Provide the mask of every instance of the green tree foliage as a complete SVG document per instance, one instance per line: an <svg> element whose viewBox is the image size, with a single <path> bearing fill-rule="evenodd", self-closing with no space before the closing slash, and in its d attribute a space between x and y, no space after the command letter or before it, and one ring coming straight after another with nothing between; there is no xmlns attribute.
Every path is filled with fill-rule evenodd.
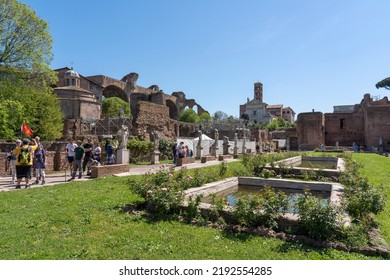
<svg viewBox="0 0 390 280"><path fill-rule="evenodd" d="M124 111L124 115L126 116L130 116L131 114L129 104L125 101L117 97L112 97L108 98L105 98L102 102L102 113L111 117L116 117L120 116L120 109L121 107Z"/></svg>
<svg viewBox="0 0 390 280"><path fill-rule="evenodd" d="M179 120L185 122L194 123L199 124L200 122L200 118L194 110L190 108L189 108L180 112Z"/></svg>
<svg viewBox="0 0 390 280"><path fill-rule="evenodd" d="M52 38L48 30L48 24L37 16L35 12L26 5L15 0L0 0L0 68L1 72L16 74L25 78L34 79L41 85L50 85L54 83L56 79L55 72L50 69L50 63L53 57L51 49L52 47Z"/></svg>
<svg viewBox="0 0 390 280"><path fill-rule="evenodd" d="M224 121L228 118L228 114L222 111L218 111L214 113L213 118L214 122L219 122Z"/></svg>
<svg viewBox="0 0 390 280"><path fill-rule="evenodd" d="M39 135L42 140L54 140L62 137L63 123L63 115L60 108L58 98L52 92L51 88L42 89L33 85L28 81L9 79L2 79L0 82L0 100L2 100L0 107L0 139L12 140L21 136L20 126L24 120L34 131L34 135Z"/></svg>
<svg viewBox="0 0 390 280"><path fill-rule="evenodd" d="M390 90L390 77L386 78L380 81L375 85L377 89L382 88L386 88L384 89Z"/></svg>
<svg viewBox="0 0 390 280"><path fill-rule="evenodd" d="M291 123L286 121L282 118L279 117L267 125L267 128L271 131L279 130L283 130L287 128L292 127L295 125Z"/></svg>
<svg viewBox="0 0 390 280"><path fill-rule="evenodd" d="M211 117L209 113L208 112L204 112L198 117L200 118L200 122L205 123L210 123L211 121Z"/></svg>

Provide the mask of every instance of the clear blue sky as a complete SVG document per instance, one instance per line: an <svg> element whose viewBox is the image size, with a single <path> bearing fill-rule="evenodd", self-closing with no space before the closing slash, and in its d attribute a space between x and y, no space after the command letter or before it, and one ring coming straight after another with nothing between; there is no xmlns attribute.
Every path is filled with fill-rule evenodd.
<svg viewBox="0 0 390 280"><path fill-rule="evenodd" d="M240 105L253 98L253 84L258 81L263 83L264 101L269 104L283 104L292 108L297 113L312 111L333 112L333 105L346 105L359 103L366 92L381 97L388 95L388 90L374 88L377 82L390 76L390 0L352 1L328 0L321 1L256 0L198 0L194 1L172 0L158 1L144 0L140 1L120 0L58 0L52 1L22 0L49 23L54 42L53 51L55 57L52 63L52 69L73 65L76 71L85 76L100 74L119 79L131 72L139 73L138 85L146 87L156 84L167 94L182 90L188 98L193 98L211 114L219 110L238 117Z"/></svg>

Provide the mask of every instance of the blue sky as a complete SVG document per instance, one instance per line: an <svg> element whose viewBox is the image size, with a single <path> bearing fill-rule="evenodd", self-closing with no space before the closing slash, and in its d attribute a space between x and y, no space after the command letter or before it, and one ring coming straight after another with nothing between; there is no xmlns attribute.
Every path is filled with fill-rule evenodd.
<svg viewBox="0 0 390 280"><path fill-rule="evenodd" d="M334 105L359 104L365 93L383 97L389 95L385 89L376 89L374 84L390 75L390 19L388 15L390 4L388 0L352 1L328 0L324 1L252 0L233 1L227 0L200 0L194 1L172 0L158 1L146 0L140 1L112 0L108 1L94 0L57 0L53 1L33 0L24 0L39 16L48 22L54 42L52 68L70 67L73 63L74 69L84 76L101 74L119 79L131 72L139 73L138 85L146 87L156 84L167 94L182 90L188 98L194 98L203 107L211 113L221 110L230 115L239 116L239 104L245 104L247 97L253 99L253 83L263 82L264 102L271 104L283 104L292 108L297 113L312 111L332 112Z"/></svg>

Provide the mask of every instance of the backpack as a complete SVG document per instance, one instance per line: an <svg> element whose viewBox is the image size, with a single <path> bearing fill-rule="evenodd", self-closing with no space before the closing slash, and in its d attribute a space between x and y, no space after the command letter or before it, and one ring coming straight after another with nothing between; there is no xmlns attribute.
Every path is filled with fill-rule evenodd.
<svg viewBox="0 0 390 280"><path fill-rule="evenodd" d="M26 149L21 149L20 153L19 154L18 160L20 164L26 164L30 163L31 157L31 155L28 148Z"/></svg>

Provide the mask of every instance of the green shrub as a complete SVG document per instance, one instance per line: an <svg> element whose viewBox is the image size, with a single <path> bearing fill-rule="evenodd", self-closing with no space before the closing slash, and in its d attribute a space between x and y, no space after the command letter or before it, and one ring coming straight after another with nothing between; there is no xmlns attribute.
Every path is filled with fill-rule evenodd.
<svg viewBox="0 0 390 280"><path fill-rule="evenodd" d="M136 163L142 159L144 157L148 156L152 150L153 146L152 142L140 140L138 137L132 137L128 142L127 146L130 151L130 162L132 163Z"/></svg>
<svg viewBox="0 0 390 280"><path fill-rule="evenodd" d="M305 190L304 195L299 196L296 202L296 206L299 213L299 220L302 226L302 228L308 236L318 239L323 240L332 239L340 228L339 215L340 211L337 207L332 204L325 204L318 197L314 197L309 191Z"/></svg>
<svg viewBox="0 0 390 280"><path fill-rule="evenodd" d="M239 197L236 203L233 207L232 212L234 218L239 224L249 226L259 226L261 225L270 228L278 228L278 220L283 213L287 210L289 203L287 196L282 191L275 192L271 187L266 187L257 194L246 195Z"/></svg>

